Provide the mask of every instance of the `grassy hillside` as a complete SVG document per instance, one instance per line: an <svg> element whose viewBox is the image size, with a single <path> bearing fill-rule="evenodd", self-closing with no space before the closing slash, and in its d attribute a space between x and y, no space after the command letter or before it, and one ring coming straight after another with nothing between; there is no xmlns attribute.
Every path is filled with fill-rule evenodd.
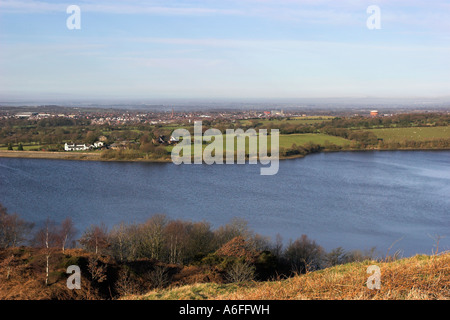
<svg viewBox="0 0 450 320"><path fill-rule="evenodd" d="M305 134L291 134L287 135L279 134L279 148L290 148L294 143L298 146L303 146L310 143L323 145L327 142L332 143L339 146L348 146L351 141L343 138L329 135L325 134L317 134L309 133ZM249 151L249 139L245 137L245 152L248 153ZM271 137L270 134L267 138L267 147L270 151L271 141ZM223 146L224 154L226 149L226 135L224 135L223 140ZM234 139L234 149L235 153L238 149L236 136ZM167 152L171 152L174 146L167 146L166 148ZM259 148L259 137L255 136L254 138L256 142ZM209 142L202 145L202 149L204 149L211 143ZM194 146L192 143L191 151L192 155L194 152Z"/></svg>
<svg viewBox="0 0 450 320"><path fill-rule="evenodd" d="M445 299L450 299L450 252L436 256L419 255L409 258L388 262L368 261L351 263L305 274L284 280L264 282L252 282L240 284L220 284L210 283L196 284L158 291L153 291L141 296L128 296L127 299L147 299L151 300L166 299L173 300L184 299L188 300L207 299L231 300L235 299L244 300L263 300L319 299L323 300L352 299L384 299L388 300ZM368 277L367 268L371 265L377 265L381 271L381 290L368 289L366 283Z"/></svg>
<svg viewBox="0 0 450 320"><path fill-rule="evenodd" d="M292 134L288 135L280 135L280 147L290 148L294 144L299 146L304 145L308 143L311 143L323 145L327 142L332 143L339 146L345 146L350 144L349 140L339 137L323 134Z"/></svg>
<svg viewBox="0 0 450 320"><path fill-rule="evenodd" d="M196 266L165 265L153 260L143 259L127 263L120 263L108 256L98 256L80 249L70 249L63 253L57 250L52 250L49 261L50 271L47 286L45 282L46 250L21 247L0 250L0 300L80 299L85 300L121 299L142 300L280 300L315 299L326 300L355 299L383 299L392 300L415 299L450 299L450 253L431 256L421 255L394 261L372 261L354 262L275 281L230 283L224 280L215 268ZM78 265L81 269L81 290L68 290L66 286L67 275L66 270L69 265ZM368 277L367 268L371 265L377 265L381 272L381 290L371 290L367 288L366 283ZM155 277L158 266L166 267L172 283L164 289L155 289ZM91 267L91 260L101 270L104 277L102 281L94 279ZM128 278L132 274L139 274L143 277ZM135 291L135 295L126 294ZM131 272L124 275L123 271Z"/></svg>
<svg viewBox="0 0 450 320"><path fill-rule="evenodd" d="M382 139L386 142L401 142L405 140L422 141L437 139L450 139L450 126L443 126L441 127L420 127L398 128L393 128L375 129L367 130L374 133L378 138Z"/></svg>

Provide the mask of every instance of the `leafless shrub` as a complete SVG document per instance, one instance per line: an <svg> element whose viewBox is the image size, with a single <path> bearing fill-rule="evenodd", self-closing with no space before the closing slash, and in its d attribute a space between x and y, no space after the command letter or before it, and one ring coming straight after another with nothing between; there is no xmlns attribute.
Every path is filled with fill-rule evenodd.
<svg viewBox="0 0 450 320"><path fill-rule="evenodd" d="M117 282L115 284L115 288L117 292L120 296L129 295L134 295L142 293L142 290L140 285L138 281L132 277L130 271L126 269L122 269L119 274Z"/></svg>
<svg viewBox="0 0 450 320"><path fill-rule="evenodd" d="M438 255L439 251L439 244L442 239L446 237L439 235L432 235L428 234L428 236L436 242L436 246L435 244L436 249L431 251L433 255Z"/></svg>
<svg viewBox="0 0 450 320"><path fill-rule="evenodd" d="M392 249L397 242L401 241L404 237L402 237L394 241L388 249L386 254L385 261L392 261L396 260L400 257L401 251L402 250L398 250L393 254L395 255L389 255L390 250Z"/></svg>
<svg viewBox="0 0 450 320"><path fill-rule="evenodd" d="M106 265L99 263L99 260L97 256L93 256L88 259L88 269L91 276L92 280L97 282L100 283L106 280L107 277L106 272Z"/></svg>
<svg viewBox="0 0 450 320"><path fill-rule="evenodd" d="M167 267L159 266L155 266L154 270L148 273L147 277L150 282L152 288L157 289L161 289L166 287L169 285L170 281Z"/></svg>
<svg viewBox="0 0 450 320"><path fill-rule="evenodd" d="M255 270L254 266L249 263L244 261L244 262L239 261L235 263L234 263L227 272L227 277L228 281L233 282L239 283L253 280L255 275L254 274Z"/></svg>

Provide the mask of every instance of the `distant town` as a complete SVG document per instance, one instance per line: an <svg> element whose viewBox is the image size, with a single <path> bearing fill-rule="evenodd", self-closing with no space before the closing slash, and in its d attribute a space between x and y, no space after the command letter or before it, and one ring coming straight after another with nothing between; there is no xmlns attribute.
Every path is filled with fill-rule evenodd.
<svg viewBox="0 0 450 320"><path fill-rule="evenodd" d="M323 110L317 109L311 110L302 108L297 110L292 108L285 110L281 108L277 108L264 110L223 110L201 111L175 111L173 108L169 111L157 111L133 110L98 108L94 109L73 107L45 106L33 107L18 107L0 106L0 119L9 119L14 118L19 119L38 120L52 118L63 118L79 120L89 120L91 125L112 125L135 124L165 125L177 123L191 123L195 121L236 120L278 118L321 116L344 116L357 117L362 116L375 117L373 116L386 117L393 116L394 114L432 112L450 112L448 108L446 109L435 108L430 110L425 108L415 109L391 109L385 108L385 110L375 108L365 109L346 108Z"/></svg>
<svg viewBox="0 0 450 320"><path fill-rule="evenodd" d="M71 154L71 159L108 160L170 161L172 149L178 142L178 138L171 135L176 128L186 129L193 133L195 122L202 121L203 129L214 128L225 134L227 129L256 129L279 129L280 158L302 157L310 153L323 151L356 150L450 149L450 133L449 129L450 112L448 108L425 109L372 107L321 109L268 107L264 108L230 110L222 109L181 110L176 107L164 106L162 111L138 109L91 108L54 106L22 107L5 106L0 108L0 157L56 157L63 158Z"/></svg>

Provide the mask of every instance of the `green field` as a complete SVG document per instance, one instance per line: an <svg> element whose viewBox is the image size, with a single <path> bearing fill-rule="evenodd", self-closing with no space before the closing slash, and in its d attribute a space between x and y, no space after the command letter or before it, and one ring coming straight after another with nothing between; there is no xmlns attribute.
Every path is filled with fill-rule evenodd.
<svg viewBox="0 0 450 320"><path fill-rule="evenodd" d="M317 144L323 145L327 142L335 144L341 146L347 145L351 142L349 140L339 137L322 134L293 134L289 135L280 135L280 147L289 148L294 144L298 146L304 145L310 142Z"/></svg>
<svg viewBox="0 0 450 320"><path fill-rule="evenodd" d="M38 149L39 150L43 147L45 147L42 145L36 144L33 144L29 145L23 145L23 150L26 151ZM0 150L7 150L7 146L2 146L1 145ZM17 150L18 145L13 145L13 149L16 150Z"/></svg>
<svg viewBox="0 0 450 320"><path fill-rule="evenodd" d="M341 146L345 146L350 144L349 140L339 137L322 134L293 134L289 135L279 135L279 147L288 149L292 147L293 144L300 146L310 143L323 145L327 143L330 143ZM249 149L249 139L245 138L245 143L246 153ZM271 141L271 136L268 136L268 148L270 151ZM223 139L224 149L225 152L226 144L226 135L224 135ZM169 153L172 151L172 146L165 147ZM237 143L235 137L234 150L237 151ZM203 150L208 144L202 144ZM259 140L256 136L256 140L259 147ZM193 154L194 148L193 143L191 151Z"/></svg>
<svg viewBox="0 0 450 320"><path fill-rule="evenodd" d="M446 126L444 127L419 127L397 128L374 129L368 130L375 134L377 138L382 139L386 142L401 142L407 140L421 141L441 139L450 139L450 126Z"/></svg>

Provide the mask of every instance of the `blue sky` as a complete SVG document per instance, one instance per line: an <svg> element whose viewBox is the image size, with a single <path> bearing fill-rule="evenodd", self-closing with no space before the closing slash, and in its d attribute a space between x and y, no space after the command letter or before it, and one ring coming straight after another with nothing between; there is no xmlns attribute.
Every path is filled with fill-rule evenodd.
<svg viewBox="0 0 450 320"><path fill-rule="evenodd" d="M0 101L48 98L69 99L136 99L205 98L210 99L273 98L381 97L385 98L450 97L450 1L439 0L423 1L413 0L381 1L329 0L251 0L167 1L113 0L55 1L0 0ZM66 8L73 3L81 8L81 30L69 30L66 26ZM381 30L369 30L365 24L370 15L365 11L369 5L378 5L381 10Z"/></svg>

